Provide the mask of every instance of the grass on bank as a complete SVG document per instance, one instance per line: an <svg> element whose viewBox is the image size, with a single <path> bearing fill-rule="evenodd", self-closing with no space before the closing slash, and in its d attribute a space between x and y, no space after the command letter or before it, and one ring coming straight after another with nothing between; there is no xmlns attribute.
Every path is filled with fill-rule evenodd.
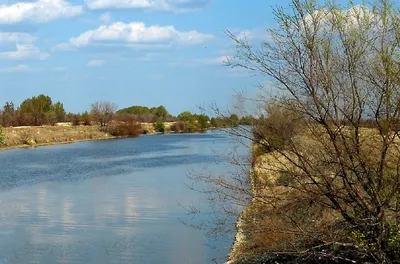
<svg viewBox="0 0 400 264"><path fill-rule="evenodd" d="M74 142L89 140L109 139L114 137L108 133L100 131L99 126L42 126L38 127L13 127L3 128L4 140L2 148L8 148L22 146L32 146L52 144Z"/></svg>

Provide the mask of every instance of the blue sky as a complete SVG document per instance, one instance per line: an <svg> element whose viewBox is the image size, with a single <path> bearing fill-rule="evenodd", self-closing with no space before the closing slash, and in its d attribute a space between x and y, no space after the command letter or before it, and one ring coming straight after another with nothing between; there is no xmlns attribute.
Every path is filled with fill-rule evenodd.
<svg viewBox="0 0 400 264"><path fill-rule="evenodd" d="M230 69L222 65L222 61L233 53L233 47L229 38L225 35L224 30L228 29L238 35L245 31L251 41L258 42L266 38L266 28L275 26L271 6L281 5L287 6L290 0L106 0L46 0L26 1L0 0L0 105L9 100L18 105L23 99L43 93L63 102L67 111L78 112L88 109L94 101L105 100L114 102L121 108L133 105L157 106L163 104L173 115L185 110L198 111L197 105L207 106L214 101L223 108L228 108L232 104L235 91L243 90L248 97L254 95L257 89L256 85L263 81L263 77L254 77L243 71Z"/></svg>

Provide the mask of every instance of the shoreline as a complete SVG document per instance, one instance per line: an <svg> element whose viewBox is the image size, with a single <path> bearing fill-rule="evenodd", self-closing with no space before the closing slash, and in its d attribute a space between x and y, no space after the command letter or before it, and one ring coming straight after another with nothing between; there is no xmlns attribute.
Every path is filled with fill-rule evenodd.
<svg viewBox="0 0 400 264"><path fill-rule="evenodd" d="M241 260L241 257L243 257L243 247L247 245L249 241L248 240L245 231L244 227L246 219L247 214L249 214L249 211L254 200L246 206L244 207L237 220L235 224L236 230L235 238L225 264L234 264ZM250 178L252 188L252 191L253 195L255 191L254 174L254 164L250 170L250 175L252 175Z"/></svg>
<svg viewBox="0 0 400 264"><path fill-rule="evenodd" d="M105 138L87 139L85 139L73 141L50 142L46 143L42 143L29 145L30 144L16 145L8 146L4 147L0 147L0 152L3 151L19 149L26 149L50 146L61 145L73 144L76 143L93 141L108 140L122 139L123 138L113 137L109 137Z"/></svg>
<svg viewBox="0 0 400 264"><path fill-rule="evenodd" d="M148 135L177 134L183 134L204 133L213 128L211 128L205 131L185 132L165 131L165 133L148 130L147 133L132 137L126 136L113 136L105 132L100 131L96 126L40 126L36 127L12 127L4 128L5 133L4 133L6 141L9 145L0 146L0 152L3 151L19 149L25 149L50 146L71 144L76 143L103 140L111 140L133 138ZM62 134L59 139L56 139L55 134L60 131L52 132L55 130L62 130ZM44 135L45 139L41 138L37 139L38 135ZM18 141L24 141L23 145Z"/></svg>

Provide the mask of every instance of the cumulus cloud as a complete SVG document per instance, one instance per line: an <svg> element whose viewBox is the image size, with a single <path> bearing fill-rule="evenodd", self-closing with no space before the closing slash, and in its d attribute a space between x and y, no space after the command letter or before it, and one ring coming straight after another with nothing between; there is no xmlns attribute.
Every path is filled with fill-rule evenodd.
<svg viewBox="0 0 400 264"><path fill-rule="evenodd" d="M40 49L30 44L17 44L16 46L16 50L14 51L4 52L0 52L0 59L1 59L21 60L26 59L37 59L42 60L46 59L49 55L49 53L40 51Z"/></svg>
<svg viewBox="0 0 400 264"><path fill-rule="evenodd" d="M37 39L31 35L32 34L17 32L0 32L0 44L9 43L32 43Z"/></svg>
<svg viewBox="0 0 400 264"><path fill-rule="evenodd" d="M211 0L85 0L86 5L90 9L98 10L101 9L139 9L147 11L162 12L184 13L196 11L204 9L208 4Z"/></svg>
<svg viewBox="0 0 400 264"><path fill-rule="evenodd" d="M213 36L209 34L205 34L194 31L181 32L175 29L174 26L161 26L157 25L147 26L141 22L133 22L128 24L121 22L116 22L110 25L103 25L96 29L85 32L79 36L70 39L68 43L61 44L56 47L59 49L65 49L78 48L93 45L122 45L127 47L139 49L162 48L168 47L174 45L186 45L199 44L213 38Z"/></svg>
<svg viewBox="0 0 400 264"><path fill-rule="evenodd" d="M0 24L13 24L28 21L40 23L48 22L60 18L72 17L81 14L83 10L82 6L76 6L72 5L64 0L40 0L33 2L18 2L14 4L10 5L0 5Z"/></svg>
<svg viewBox="0 0 400 264"><path fill-rule="evenodd" d="M18 65L13 67L8 67L0 68L0 72L9 73L18 72L22 72L33 71L33 69L27 65L23 64Z"/></svg>
<svg viewBox="0 0 400 264"><path fill-rule="evenodd" d="M105 61L103 60L92 60L88 62L87 66L92 67L100 67L104 65L105 63Z"/></svg>

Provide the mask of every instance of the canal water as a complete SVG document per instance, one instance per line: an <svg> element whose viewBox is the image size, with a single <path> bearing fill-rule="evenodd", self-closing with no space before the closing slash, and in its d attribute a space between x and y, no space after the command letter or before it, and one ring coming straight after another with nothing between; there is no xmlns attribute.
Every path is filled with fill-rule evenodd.
<svg viewBox="0 0 400 264"><path fill-rule="evenodd" d="M46 264L61 263L147 263L151 264L160 263L216 263L210 259L216 259L217 263L223 263L230 249L234 234L212 240L202 232L182 223L193 221L187 214L186 206L193 206L207 210L208 204L202 194L191 190L187 186L192 184L187 176L189 172L226 172L230 165L215 153L228 150L234 145L234 139L222 134L209 132L204 134L148 135L131 139L96 141L36 148L12 150L0 152L0 263L42 263Z"/></svg>

